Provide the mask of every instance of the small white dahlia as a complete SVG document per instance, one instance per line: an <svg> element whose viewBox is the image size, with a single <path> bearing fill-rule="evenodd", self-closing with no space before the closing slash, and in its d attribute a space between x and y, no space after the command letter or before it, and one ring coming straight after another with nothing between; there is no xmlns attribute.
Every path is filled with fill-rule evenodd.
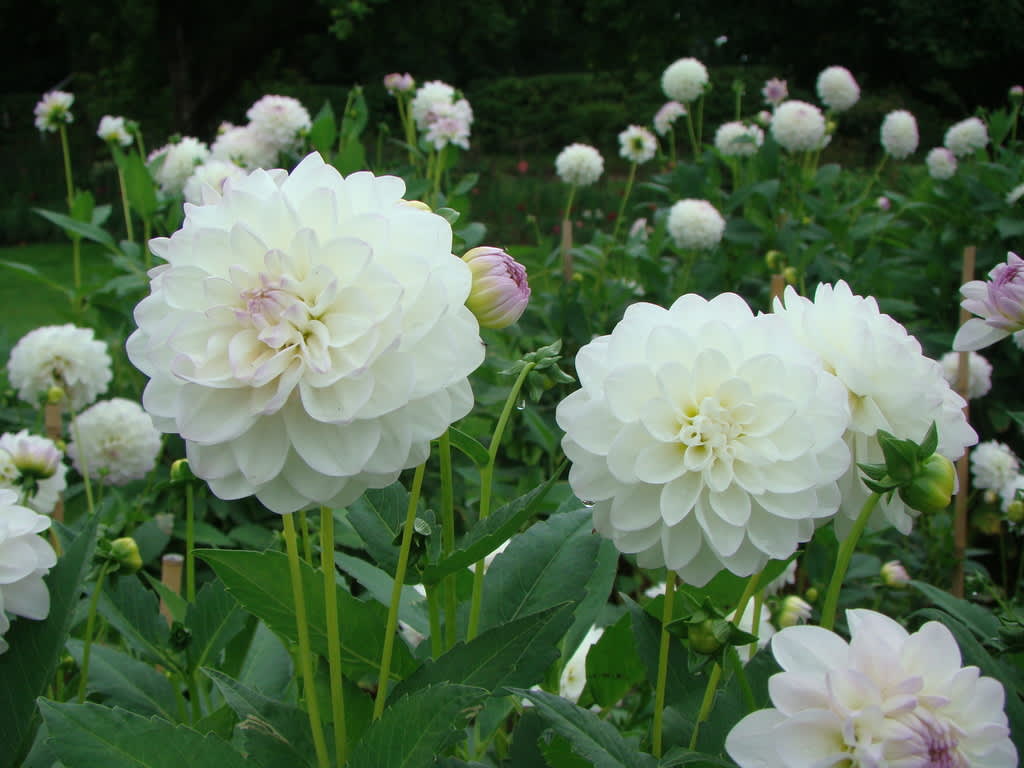
<svg viewBox="0 0 1024 768"><path fill-rule="evenodd" d="M7 613L29 619L44 620L50 613L50 596L43 578L57 562L56 554L47 540L37 534L50 528L51 520L18 503L18 494L12 490L0 489L0 654L9 648L3 637L11 626Z"/></svg>
<svg viewBox="0 0 1024 768"><path fill-rule="evenodd" d="M438 116L429 126L425 134L425 138L436 150L440 150L450 144L466 149L470 148L469 138L471 133L471 123L454 115L449 116ZM449 108L444 112L451 112Z"/></svg>
<svg viewBox="0 0 1024 768"><path fill-rule="evenodd" d="M576 186L585 186L595 183L603 172L604 168L603 158L598 150L592 146L580 143L573 143L562 150L556 158L555 164L557 173L563 182Z"/></svg>
<svg viewBox="0 0 1024 768"><path fill-rule="evenodd" d="M667 67L662 76L661 84L664 92L669 99L685 104L691 103L703 94L709 83L709 75L705 65L695 58L688 57L679 59Z"/></svg>
<svg viewBox="0 0 1024 768"><path fill-rule="evenodd" d="M708 250L717 246L721 240L725 229L725 220L713 205L706 200L686 199L675 203L670 210L667 225L668 230L677 246L685 249Z"/></svg>
<svg viewBox="0 0 1024 768"><path fill-rule="evenodd" d="M183 195L185 202L198 205L204 203L204 189L208 188L214 191L218 200L226 181L230 178L244 174L245 170L229 161L213 159L210 159L196 167L183 186Z"/></svg>
<svg viewBox="0 0 1024 768"><path fill-rule="evenodd" d="M452 227L441 217L405 203L403 180L364 172L343 177L314 152L291 173L259 170L229 182L221 200L199 207L187 206L184 226L170 237L151 240L151 249L167 263L151 271L151 293L135 308L136 330L126 343L130 360L150 378L142 400L158 429L183 435L192 470L221 498L234 499L254 495L275 513L290 513L313 503L345 506L369 488L384 487L427 458L430 441L471 410L472 394L467 377L482 362L484 351L476 318L465 305L472 283L470 267L452 254Z"/></svg>
<svg viewBox="0 0 1024 768"><path fill-rule="evenodd" d="M271 168L276 167L278 151L276 147L266 142L250 125L236 126L223 124L211 148L210 159L224 160L251 171L260 168Z"/></svg>
<svg viewBox="0 0 1024 768"><path fill-rule="evenodd" d="M657 150L657 139L648 129L638 125L632 125L618 134L620 147L620 156L633 163L642 164L653 158Z"/></svg>
<svg viewBox="0 0 1024 768"><path fill-rule="evenodd" d="M71 93L55 90L44 94L41 99L34 107L35 123L38 130L42 132L56 132L59 126L72 123L75 118L70 110L75 98Z"/></svg>
<svg viewBox="0 0 1024 768"><path fill-rule="evenodd" d="M785 101L788 97L788 92L787 81L776 78L771 78L765 82L761 92L765 103L769 104L775 107Z"/></svg>
<svg viewBox="0 0 1024 768"><path fill-rule="evenodd" d="M778 106L772 117L770 129L773 138L783 148L792 152L809 151L821 148L825 139L826 125L825 117L819 108L811 104L797 100L789 100Z"/></svg>
<svg viewBox="0 0 1024 768"><path fill-rule="evenodd" d="M124 148L132 144L134 138L127 128L125 118L106 115L102 117L97 130L97 136L102 140L118 144Z"/></svg>
<svg viewBox="0 0 1024 768"><path fill-rule="evenodd" d="M966 396L968 400L979 398L987 394L991 388L992 365L982 356L976 352L970 352L968 359L968 383ZM940 360L945 378L952 388L956 388L959 369L960 353L952 351L945 354Z"/></svg>
<svg viewBox="0 0 1024 768"><path fill-rule="evenodd" d="M951 632L942 624L931 620L912 635L890 618L870 610L849 610L846 614L852 637L849 643L828 630L815 626L796 626L778 631L771 640L773 654L783 671L769 678L769 692L774 707L747 714L729 733L724 747L740 768L791 768L795 766L830 766L910 768L1014 768L1018 762L1004 710L1005 693L1001 682L981 675L977 666L961 667L961 652Z"/></svg>
<svg viewBox="0 0 1024 768"><path fill-rule="evenodd" d="M677 119L687 114L686 107L676 101L667 101L656 113L653 120L653 124L656 132L662 136L666 135L672 128Z"/></svg>
<svg viewBox="0 0 1024 768"><path fill-rule="evenodd" d="M926 157L926 166L929 174L933 179L940 180L947 180L956 174L957 166L957 161L955 155L948 149L944 147L936 147L931 150Z"/></svg>
<svg viewBox="0 0 1024 768"><path fill-rule="evenodd" d="M562 671L559 682L559 696L576 703L582 694L587 682L586 673L586 660L592 646L596 644L603 635L604 629L593 625L587 632L580 645L566 663Z"/></svg>
<svg viewBox="0 0 1024 768"><path fill-rule="evenodd" d="M836 534L844 539L871 491L863 484L857 463L881 463L885 460L876 434L880 428L898 437L920 441L934 421L939 435L938 452L954 461L978 438L961 411L966 402L948 386L939 363L925 356L918 341L890 316L881 313L874 298L855 295L843 280L833 285L819 284L812 300L799 296L791 285L784 291L784 304L777 298L774 307L776 315L784 320L801 342L818 356L825 371L835 376L847 390L852 417L845 438L853 459L848 472L838 482L843 495L841 514L836 516ZM876 529L890 523L902 533L910 533L916 512L906 507L898 495L879 501L869 525Z"/></svg>
<svg viewBox="0 0 1024 768"><path fill-rule="evenodd" d="M17 433L5 433L0 436L0 454L4 471L0 472L0 486L21 492L24 504L39 514L51 515L61 495L66 488L67 465L62 462L63 455L51 439L29 434L27 430L22 430Z"/></svg>
<svg viewBox="0 0 1024 768"><path fill-rule="evenodd" d="M916 151L919 141L919 134L917 122L913 114L905 110L896 110L887 114L881 125L880 132L880 140L885 151L895 159L904 159Z"/></svg>
<svg viewBox="0 0 1024 768"><path fill-rule="evenodd" d="M972 451L970 455L970 462L973 486L977 489L999 491L1016 478L1020 467L1020 460L1008 445L994 440L978 444Z"/></svg>
<svg viewBox="0 0 1024 768"><path fill-rule="evenodd" d="M186 182L198 166L207 161L210 155L209 146L193 137L183 137L178 142L166 145L150 153L147 162L162 193L170 197L181 195Z"/></svg>
<svg viewBox="0 0 1024 768"><path fill-rule="evenodd" d="M444 82L435 80L426 82L417 89L411 103L411 113L419 131L426 131L431 123L436 119L439 111L452 105L456 100L456 92L454 87Z"/></svg>
<svg viewBox="0 0 1024 768"><path fill-rule="evenodd" d="M957 157L972 156L979 150L984 148L990 141L986 124L980 118L971 117L957 123L950 127L944 137L944 145Z"/></svg>
<svg viewBox="0 0 1024 768"><path fill-rule="evenodd" d="M819 98L830 110L837 113L846 111L856 104L860 96L860 87L848 69L841 66L830 66L819 74L816 85Z"/></svg>
<svg viewBox="0 0 1024 768"><path fill-rule="evenodd" d="M393 96L397 93L405 93L411 91L415 88L415 80L409 72L403 73L395 73L386 74L383 79L383 83L389 95Z"/></svg>
<svg viewBox="0 0 1024 768"><path fill-rule="evenodd" d="M92 403L99 395L105 392L112 378L111 360L105 343L95 338L93 329L66 324L59 326L46 326L34 329L19 340L11 351L7 366L10 383L17 388L20 399L37 407L52 387L59 387L63 389L72 410L77 411Z"/></svg>
<svg viewBox="0 0 1024 768"><path fill-rule="evenodd" d="M308 111L296 98L279 95L265 95L251 106L246 115L250 121L249 125L257 137L277 151L286 151L295 150L312 127L312 122Z"/></svg>
<svg viewBox="0 0 1024 768"><path fill-rule="evenodd" d="M722 294L709 301L688 293L667 309L645 303L632 304L611 334L591 341L577 354L576 367L581 387L557 405L556 420L565 433L561 446L572 463L569 480L576 497L593 502L594 526L624 553L636 553L640 566L674 568L687 583L702 586L724 568L740 576L761 570L769 559L785 559L812 536L816 523L833 515L841 503L836 481L846 473L850 458L843 437L849 418L846 392L839 382L823 370L816 356L798 343L777 315L755 315L736 294Z"/></svg>
<svg viewBox="0 0 1024 768"><path fill-rule="evenodd" d="M162 439L151 418L138 403L121 397L95 403L79 415L67 450L77 471L110 485L122 485L144 477L154 468L162 445Z"/></svg>
<svg viewBox="0 0 1024 768"><path fill-rule="evenodd" d="M746 124L740 121L726 122L718 128L715 135L715 146L723 156L751 156L757 153L764 140L764 134L761 128L753 124Z"/></svg>

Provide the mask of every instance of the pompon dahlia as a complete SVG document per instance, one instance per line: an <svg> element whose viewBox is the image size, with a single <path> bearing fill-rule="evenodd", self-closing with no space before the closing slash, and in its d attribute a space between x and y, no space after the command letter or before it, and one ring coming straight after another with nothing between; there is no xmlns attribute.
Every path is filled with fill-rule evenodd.
<svg viewBox="0 0 1024 768"><path fill-rule="evenodd" d="M919 141L919 133L916 118L907 110L896 110L887 114L880 127L880 139L885 151L895 159L904 159L916 151Z"/></svg>
<svg viewBox="0 0 1024 768"><path fill-rule="evenodd" d="M839 480L843 498L840 516L836 516L837 534L844 539L870 493L862 481L857 463L881 463L885 461L876 435L880 428L898 437L921 441L933 421L937 424L939 439L938 452L953 461L961 456L967 446L977 443L977 436L961 412L966 402L948 386L940 364L924 355L920 345L892 316L881 313L874 298L855 295L844 281L818 285L813 301L798 295L791 285L784 291L784 303L775 299L775 314L787 323L798 339L820 358L823 368L838 379L847 389L852 418L845 438L853 458L848 472ZM904 534L910 532L916 512L906 507L898 495L880 501L870 521L871 528L884 527L886 520Z"/></svg>
<svg viewBox="0 0 1024 768"><path fill-rule="evenodd" d="M687 115L687 110L683 105L676 101L668 101L658 110L653 119L653 124L656 132L662 136L666 135L672 128L675 122L678 118Z"/></svg>
<svg viewBox="0 0 1024 768"><path fill-rule="evenodd" d="M976 489L999 491L1016 478L1020 467L1020 460L1008 445L994 440L981 443L970 453L970 465L973 485Z"/></svg>
<svg viewBox="0 0 1024 768"><path fill-rule="evenodd" d="M809 151L821 148L826 137L826 121L820 109L812 104L797 100L789 100L778 106L773 114L770 128L772 136L777 143L785 149L792 152Z"/></svg>
<svg viewBox="0 0 1024 768"><path fill-rule="evenodd" d="M977 666L961 667L961 652L951 632L942 624L931 620L912 635L890 618L870 610L850 610L846 613L852 636L849 642L818 626L795 626L776 632L771 641L773 654L783 671L769 678L769 692L774 707L747 714L729 733L724 747L740 768L790 768L794 766L831 766L911 768L1015 768L1018 754L1010 739L1003 686L995 678L981 676Z"/></svg>
<svg viewBox="0 0 1024 768"><path fill-rule="evenodd" d="M155 466L162 444L161 434L155 427L152 419L138 403L121 397L95 403L78 416L74 433L67 449L76 469L81 474L88 472L89 476L111 485L123 485L146 476Z"/></svg>
<svg viewBox="0 0 1024 768"><path fill-rule="evenodd" d="M968 359L968 380L966 398L970 400L985 396L991 389L991 378L993 367L984 357L975 352L970 352ZM951 387L956 389L959 372L960 352L947 352L940 360L945 378Z"/></svg>
<svg viewBox="0 0 1024 768"><path fill-rule="evenodd" d="M770 558L785 559L812 536L817 521L834 515L841 501L836 481L846 473L851 458L843 439L850 413L842 384L823 370L817 358L795 340L783 321L773 315L755 316L739 296L725 293L709 301L691 293L678 299L669 310L645 302L630 306L611 334L595 339L581 349L575 361L581 387L558 405L555 418L566 434L561 443L572 464L569 481L577 497L593 502L594 527L625 553L636 553L641 567L672 567L688 583L702 586L724 567L740 576L760 570Z"/></svg>
<svg viewBox="0 0 1024 768"><path fill-rule="evenodd" d="M586 186L595 183L604 171L604 161L599 151L592 146L580 143L573 143L562 150L556 158L556 172L563 182L571 185Z"/></svg>
<svg viewBox="0 0 1024 768"><path fill-rule="evenodd" d="M201 165L197 166L194 171L188 178L183 187L183 196L186 203L201 204L204 198L204 190L208 188L219 195L228 179L245 173L244 169L230 161L213 159L209 159Z"/></svg>
<svg viewBox="0 0 1024 768"><path fill-rule="evenodd" d="M936 180L947 180L955 175L957 170L957 161L955 155L948 149L944 147L936 147L929 151L925 161L928 172L931 177Z"/></svg>
<svg viewBox="0 0 1024 768"><path fill-rule="evenodd" d="M695 58L689 57L679 59L667 67L662 76L661 84L664 92L669 99L685 104L694 101L702 95L709 82L709 74L704 64Z"/></svg>
<svg viewBox="0 0 1024 768"><path fill-rule="evenodd" d="M620 147L620 156L633 163L642 164L653 158L657 150L657 139L647 128L637 125L632 125L618 134Z"/></svg>
<svg viewBox="0 0 1024 768"><path fill-rule="evenodd" d="M707 200L687 199L676 202L670 210L667 225L668 230L677 246L684 249L709 250L718 245L724 233L726 222L716 208Z"/></svg>
<svg viewBox="0 0 1024 768"><path fill-rule="evenodd" d="M53 386L63 389L73 411L77 411L88 405L106 390L112 378L111 361L105 342L95 339L93 329L66 324L59 326L44 326L33 330L20 339L13 348L7 366L10 383L17 388L20 399L37 406Z"/></svg>
<svg viewBox="0 0 1024 768"><path fill-rule="evenodd" d="M182 194L186 181L195 171L196 167L206 162L210 155L210 150L206 144L193 137L185 136L175 143L166 145L150 153L147 162L151 168L155 179L164 195L174 197Z"/></svg>
<svg viewBox="0 0 1024 768"><path fill-rule="evenodd" d="M211 159L226 161L249 170L260 168L272 168L276 166L278 152L276 148L265 141L251 126L236 126L224 123L219 130L210 152Z"/></svg>
<svg viewBox="0 0 1024 768"><path fill-rule="evenodd" d="M132 133L128 130L125 118L106 115L102 117L97 130L97 136L101 139L105 141L118 144L123 147L131 145L134 139Z"/></svg>
<svg viewBox="0 0 1024 768"><path fill-rule="evenodd" d="M848 69L841 66L831 66L821 72L817 80L817 93L822 102L833 111L838 113L848 110L856 104L860 96L860 87Z"/></svg>
<svg viewBox="0 0 1024 768"><path fill-rule="evenodd" d="M419 131L426 131L435 119L437 111L450 107L456 100L456 91L454 87L442 81L427 81L418 88L411 102L411 113Z"/></svg>
<svg viewBox="0 0 1024 768"><path fill-rule="evenodd" d="M752 124L746 124L740 121L726 122L718 128L715 135L715 146L723 156L751 156L757 153L764 140L764 134L761 128Z"/></svg>
<svg viewBox="0 0 1024 768"><path fill-rule="evenodd" d="M309 112L300 101L292 97L277 95L265 95L251 106L246 115L250 121L249 126L259 139L279 152L294 150L312 127L312 123Z"/></svg>
<svg viewBox="0 0 1024 768"><path fill-rule="evenodd" d="M35 124L39 132L56 132L60 126L73 123L74 117L70 109L74 101L73 94L63 91L55 90L44 94L38 103L34 106Z"/></svg>
<svg viewBox="0 0 1024 768"><path fill-rule="evenodd" d="M175 235L150 242L154 252L168 263L151 271L151 293L134 310L138 328L127 341L129 359L150 378L142 400L158 428L184 437L191 468L223 499L254 495L276 513L289 513L315 503L346 506L368 488L384 487L428 456L429 442L471 409L472 394L467 377L482 362L484 351L477 321L465 304L471 285L470 267L451 253L452 231L445 219L405 203L402 179L359 172L344 178L314 152L291 173L258 171L231 181L220 200L201 207L187 206L185 224Z"/></svg>
<svg viewBox="0 0 1024 768"><path fill-rule="evenodd" d="M989 138L987 127L981 119L976 117L971 117L957 123L949 128L944 137L944 145L957 157L971 156L988 144Z"/></svg>
<svg viewBox="0 0 1024 768"><path fill-rule="evenodd" d="M34 620L46 619L50 609L50 596L43 578L58 560L51 544L38 534L50 528L50 519L18 504L18 494L12 490L0 489L0 654L9 648L3 637L11 626L7 613Z"/></svg>

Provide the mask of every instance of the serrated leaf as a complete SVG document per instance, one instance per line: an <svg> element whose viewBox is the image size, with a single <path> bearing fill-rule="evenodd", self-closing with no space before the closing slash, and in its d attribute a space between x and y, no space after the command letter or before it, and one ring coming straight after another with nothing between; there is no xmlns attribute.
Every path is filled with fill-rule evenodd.
<svg viewBox="0 0 1024 768"><path fill-rule="evenodd" d="M213 663L229 641L245 626L246 616L237 600L228 593L221 581L217 580L205 584L197 595L194 603L188 605L185 624L192 633L192 640L188 647L189 670L193 671L205 665Z"/></svg>
<svg viewBox="0 0 1024 768"><path fill-rule="evenodd" d="M711 754L693 751L682 747L674 747L665 754L659 764L659 768L676 768L680 766L691 766L691 768L734 768L734 763Z"/></svg>
<svg viewBox="0 0 1024 768"><path fill-rule="evenodd" d="M695 719L699 706L699 696L702 689L701 678L689 672L688 653L680 642L674 641L669 644L669 660L667 670L666 701L674 706L691 722ZM624 595L620 595L629 610L636 651L644 667L648 681L653 687L657 682L661 627L660 622L649 614L639 605ZM687 693L692 690L697 690L696 702L694 696Z"/></svg>
<svg viewBox="0 0 1024 768"><path fill-rule="evenodd" d="M124 638L128 643L152 662L176 666L176 662L169 654L169 630L165 619L160 615L158 601L155 593L145 589L136 576L123 576L109 581L99 599L99 612Z"/></svg>
<svg viewBox="0 0 1024 768"><path fill-rule="evenodd" d="M262 622L258 622L241 663L237 676L239 682L272 698L283 698L292 681L293 660L283 642Z"/></svg>
<svg viewBox="0 0 1024 768"><path fill-rule="evenodd" d="M122 153L118 150L114 155L124 176L126 193L130 208L136 212L143 218L149 218L158 210L159 202L156 193L156 186L152 176L143 159L136 152Z"/></svg>
<svg viewBox="0 0 1024 768"><path fill-rule="evenodd" d="M150 665L135 659L116 649L95 642L91 647L88 692L102 694L105 705L125 707L140 715L158 715L168 720L174 720L177 709L174 689L169 680ZM70 639L67 644L68 651L77 663L81 664L83 652L83 642L78 639Z"/></svg>
<svg viewBox="0 0 1024 768"><path fill-rule="evenodd" d="M645 669L637 653L632 631L632 616L627 612L621 616L616 623L606 628L600 639L588 652L586 662L586 676L587 684L596 703L603 707L615 705L636 684L644 679Z"/></svg>
<svg viewBox="0 0 1024 768"><path fill-rule="evenodd" d="M339 552L335 552L335 561L338 567L358 581L382 605L390 606L391 594L394 581L388 574L364 560ZM408 624L414 629L424 635L429 634L429 621L424 596L411 586L403 585L400 595L399 612L399 619Z"/></svg>
<svg viewBox="0 0 1024 768"><path fill-rule="evenodd" d="M613 586L617 571L619 553L612 540L601 538L595 558L593 568L585 585L585 594L575 612L573 625L566 634L563 646L566 658L579 646L590 629L597 623L598 619L608 602Z"/></svg>
<svg viewBox="0 0 1024 768"><path fill-rule="evenodd" d="M188 608L188 603L181 595L175 592L159 580L148 573L144 572L139 572L157 593L163 601L171 615L173 620L184 623Z"/></svg>
<svg viewBox="0 0 1024 768"><path fill-rule="evenodd" d="M951 594L928 583L912 579L909 584L921 593L936 606L942 609L962 622L966 627L971 628L981 641L997 637L1000 627L1000 622L992 613L978 605L956 597Z"/></svg>
<svg viewBox="0 0 1024 768"><path fill-rule="evenodd" d="M406 517L408 504L408 493L402 484L396 482L386 488L368 491L348 508L347 519L363 540L368 553L381 569L393 577L396 570L399 553L399 548L395 541L400 535Z"/></svg>

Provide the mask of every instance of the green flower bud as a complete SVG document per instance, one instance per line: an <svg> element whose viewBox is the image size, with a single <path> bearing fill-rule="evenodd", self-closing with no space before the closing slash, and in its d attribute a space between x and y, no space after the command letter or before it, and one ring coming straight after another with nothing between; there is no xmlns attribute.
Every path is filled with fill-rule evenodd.
<svg viewBox="0 0 1024 768"><path fill-rule="evenodd" d="M954 488L955 470L952 462L940 454L932 454L919 465L912 481L906 486L899 489L899 496L908 506L922 513L943 511L950 503Z"/></svg>
<svg viewBox="0 0 1024 768"><path fill-rule="evenodd" d="M784 261L783 254L777 250L769 250L765 255L765 264L771 271L776 272Z"/></svg>
<svg viewBox="0 0 1024 768"><path fill-rule="evenodd" d="M1024 501L1017 499L1009 503L1006 510L1007 519L1011 522L1016 523L1021 523L1024 519Z"/></svg>
<svg viewBox="0 0 1024 768"><path fill-rule="evenodd" d="M724 645L715 632L715 620L710 618L687 626L687 637L691 649L696 653L707 655L712 655L718 652Z"/></svg>
<svg viewBox="0 0 1024 768"><path fill-rule="evenodd" d="M796 284L799 276L796 268L792 266L787 266L782 273L786 282L791 285Z"/></svg>
<svg viewBox="0 0 1024 768"><path fill-rule="evenodd" d="M130 537L124 537L112 541L110 545L110 553L114 560L120 564L122 572L133 573L141 569L143 564L136 541Z"/></svg>
<svg viewBox="0 0 1024 768"><path fill-rule="evenodd" d="M170 479L172 484L179 484L192 481L196 479L190 468L189 463L187 459L180 459L173 462L170 471Z"/></svg>
<svg viewBox="0 0 1024 768"><path fill-rule="evenodd" d="M819 590L814 587L809 587L805 593L805 597L808 602L812 603L816 602L819 596Z"/></svg>
<svg viewBox="0 0 1024 768"><path fill-rule="evenodd" d="M46 395L46 402L49 404L57 404L63 401L65 397L65 390L59 386L55 385L49 388Z"/></svg>

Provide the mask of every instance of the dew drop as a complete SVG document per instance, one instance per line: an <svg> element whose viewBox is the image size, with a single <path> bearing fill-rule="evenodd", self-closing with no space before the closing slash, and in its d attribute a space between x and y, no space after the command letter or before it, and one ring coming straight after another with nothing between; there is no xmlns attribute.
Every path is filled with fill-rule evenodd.
<svg viewBox="0 0 1024 768"><path fill-rule="evenodd" d="M516 405L516 410L523 411L526 407L526 403L525 398L521 398Z"/></svg>
<svg viewBox="0 0 1024 768"><path fill-rule="evenodd" d="M594 506L595 505L595 501L591 500L583 500L582 503L584 507L590 508Z"/></svg>

